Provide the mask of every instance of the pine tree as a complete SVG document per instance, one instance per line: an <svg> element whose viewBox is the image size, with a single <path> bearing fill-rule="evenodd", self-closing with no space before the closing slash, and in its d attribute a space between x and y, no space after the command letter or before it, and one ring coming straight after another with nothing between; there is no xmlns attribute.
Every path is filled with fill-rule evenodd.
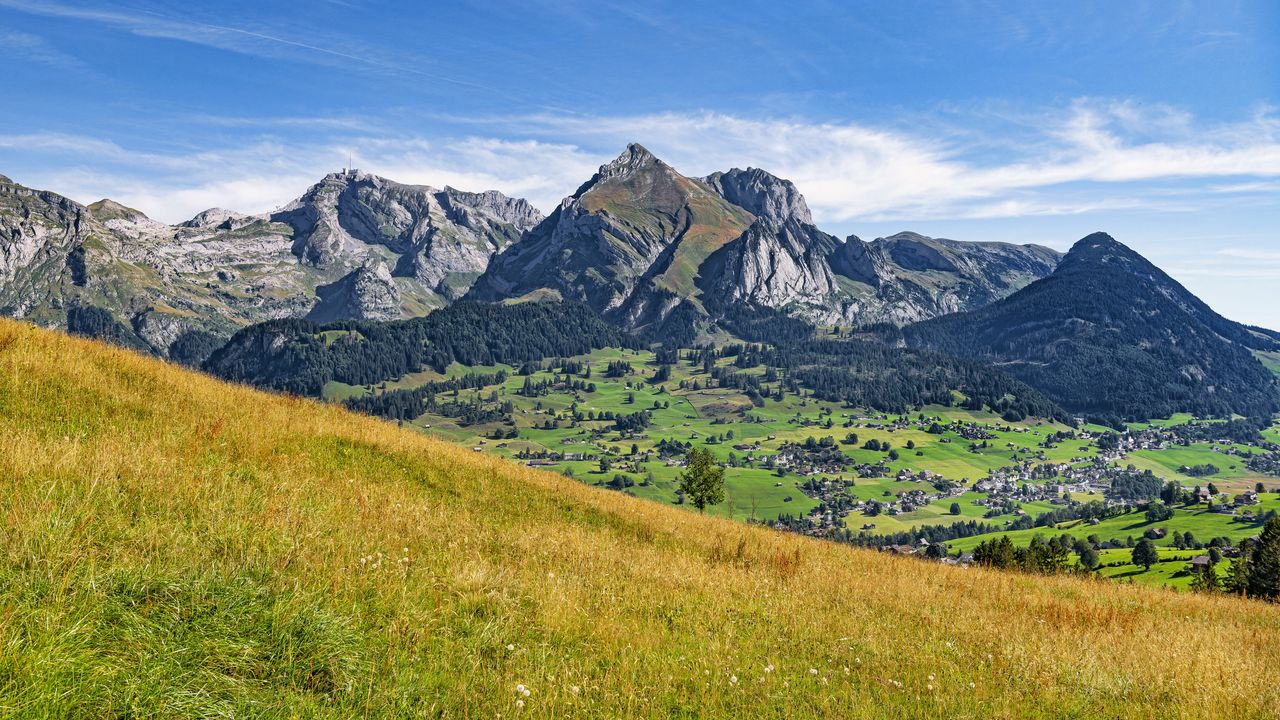
<svg viewBox="0 0 1280 720"><path fill-rule="evenodd" d="M1249 589L1249 577L1251 573L1251 564L1253 549L1253 544L1251 540L1245 539L1239 543L1239 555L1233 562L1229 570L1224 584L1226 591L1243 596L1247 594Z"/></svg>
<svg viewBox="0 0 1280 720"><path fill-rule="evenodd" d="M1248 585L1248 591L1251 596L1272 599L1280 598L1280 518L1271 518L1264 527L1252 554Z"/></svg>
<svg viewBox="0 0 1280 720"><path fill-rule="evenodd" d="M1221 583L1217 575L1217 571L1212 563L1204 568L1193 580L1190 586L1191 590L1198 592L1204 592L1211 593L1221 591Z"/></svg>

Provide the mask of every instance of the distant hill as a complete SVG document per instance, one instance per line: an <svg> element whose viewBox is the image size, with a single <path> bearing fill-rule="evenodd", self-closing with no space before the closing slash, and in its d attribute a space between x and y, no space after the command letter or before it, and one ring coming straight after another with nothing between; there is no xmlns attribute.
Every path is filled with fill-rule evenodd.
<svg viewBox="0 0 1280 720"><path fill-rule="evenodd" d="M1276 381L1251 351L1275 351L1280 345L1274 335L1246 327L1223 318L1150 262L1103 232L1079 240L1051 275L988 307L907 326L902 332L906 344L991 362L1036 387L1070 411L1101 417L1150 418L1185 410L1205 414L1268 417L1280 409L1280 395Z"/></svg>
<svg viewBox="0 0 1280 720"><path fill-rule="evenodd" d="M642 500L485 456L331 406L251 391L108 346L0 319L0 459L8 507L0 567L6 637L0 703L27 717L402 717L426 711L444 717L936 717L1263 718L1280 706L1280 690L1266 669L1280 665L1280 605L1134 586L948 567L771 531Z"/></svg>

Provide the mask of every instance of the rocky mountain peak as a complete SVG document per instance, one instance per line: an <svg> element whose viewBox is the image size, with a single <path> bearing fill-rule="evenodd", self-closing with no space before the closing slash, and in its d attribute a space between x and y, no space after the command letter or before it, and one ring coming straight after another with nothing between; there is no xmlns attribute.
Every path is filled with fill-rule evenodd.
<svg viewBox="0 0 1280 720"><path fill-rule="evenodd" d="M617 158L601 166L593 177L577 189L571 198L579 197L595 187L610 180L623 179L656 169L665 169L674 173L670 167L638 143L631 143Z"/></svg>
<svg viewBox="0 0 1280 720"><path fill-rule="evenodd" d="M760 169L750 167L745 170L734 168L726 172L716 172L703 180L728 201L745 209L758 217L765 218L775 223L780 223L790 218L805 224L813 224L812 216L805 200L791 181L780 178Z"/></svg>
<svg viewBox="0 0 1280 720"><path fill-rule="evenodd" d="M95 218L104 222L109 220L122 219L135 221L149 218L142 212L124 205L108 198L105 198L86 206Z"/></svg>

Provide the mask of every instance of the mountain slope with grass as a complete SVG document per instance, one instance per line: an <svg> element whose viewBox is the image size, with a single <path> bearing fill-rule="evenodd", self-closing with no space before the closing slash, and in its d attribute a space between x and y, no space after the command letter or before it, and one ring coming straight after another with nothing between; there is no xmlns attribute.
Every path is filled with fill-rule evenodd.
<svg viewBox="0 0 1280 720"><path fill-rule="evenodd" d="M1280 663L1280 606L1099 583L948 568L754 528L583 486L576 481L486 457L337 408L228 385L122 350L0 319L0 475L7 479L0 589L0 706L18 716L520 717L1269 717L1280 704L1280 691L1265 670Z"/></svg>

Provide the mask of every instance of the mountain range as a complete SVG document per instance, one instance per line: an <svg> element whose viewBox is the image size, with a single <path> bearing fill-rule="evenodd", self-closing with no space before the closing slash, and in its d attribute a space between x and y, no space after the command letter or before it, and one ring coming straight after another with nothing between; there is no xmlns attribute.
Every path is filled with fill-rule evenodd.
<svg viewBox="0 0 1280 720"><path fill-rule="evenodd" d="M988 304L1053 271L1060 254L1040 246L958 242L905 233L867 243L853 236L843 241L819 230L795 185L759 169L732 170L702 178L686 177L634 143L545 217L528 202L490 191L476 193L403 184L354 170L330 174L280 210L255 216L214 208L172 227L109 199L85 206L52 192L29 189L0 176L0 313L48 326L111 335L162 356L170 355L180 337L225 338L242 326L278 318L386 320L421 316L463 297L480 300L556 297L581 300L632 331L657 325L680 305L704 318L706 297L776 309L818 323L909 322Z"/></svg>
<svg viewBox="0 0 1280 720"><path fill-rule="evenodd" d="M1227 321L1140 255L1103 233L1089 235L1064 255L1040 245L957 241L904 232L866 242L855 236L840 239L819 229L796 185L758 168L733 169L703 177L685 176L638 144L633 143L545 216L526 201L497 193L403 184L351 169L328 175L278 211L253 216L214 208L178 225L166 225L109 199L86 205L0 177L0 313L112 341L197 366L223 347L221 364L256 368L245 377L267 377L279 343L307 338L304 357L319 358L312 325L271 324L269 332L237 332L269 321L298 320L322 323L403 321L455 304L560 301L582 306L640 341L689 346L701 331L749 319L771 330L739 338L769 342L802 339L816 326L833 326L885 345L938 352L991 366L1026 383L1065 410L1101 418L1150 417L1184 409L1214 415L1269 415L1280 408L1276 379L1257 358L1280 350L1280 334ZM420 345L424 330L415 326L387 332ZM849 345L857 357L895 362Z"/></svg>
<svg viewBox="0 0 1280 720"><path fill-rule="evenodd" d="M194 333L224 339L242 326L274 318L305 317L321 320L346 318L380 320L423 315L460 297L486 268L489 259L543 219L529 203L494 192L473 193L397 183L355 171L327 175L295 201L273 213L252 216L214 208L176 226L165 225L114 201L104 200L85 206L51 192L32 190L0 176L0 313L49 326L73 329L88 320L94 329L110 325L115 336L159 355L170 355L178 339Z"/></svg>

